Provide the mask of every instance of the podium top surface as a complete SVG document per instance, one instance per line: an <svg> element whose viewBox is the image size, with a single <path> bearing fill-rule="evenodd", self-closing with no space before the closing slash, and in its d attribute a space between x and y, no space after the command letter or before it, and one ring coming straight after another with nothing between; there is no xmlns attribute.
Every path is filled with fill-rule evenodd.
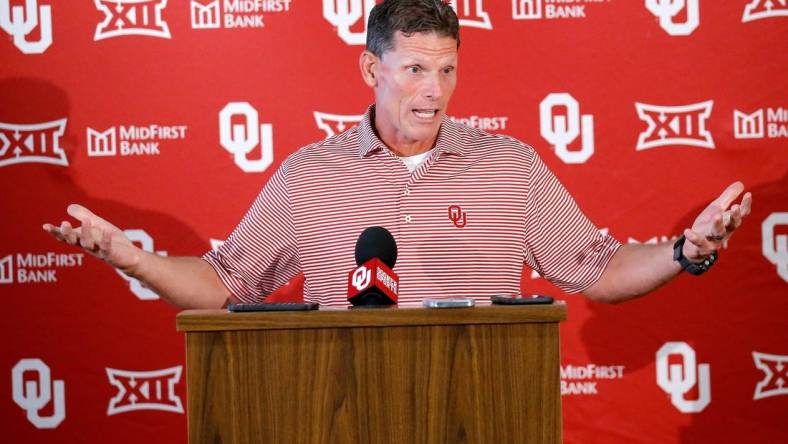
<svg viewBox="0 0 788 444"><path fill-rule="evenodd" d="M565 302L559 301L548 305L528 305L510 306L484 305L471 308L455 308L437 309L418 307L407 307L352 309L323 308L312 311L230 313L226 309L206 310L185 310L178 314L176 320L177 331L186 332L238 330L268 330L291 329L405 326L502 324L559 322L566 319L567 311Z"/></svg>

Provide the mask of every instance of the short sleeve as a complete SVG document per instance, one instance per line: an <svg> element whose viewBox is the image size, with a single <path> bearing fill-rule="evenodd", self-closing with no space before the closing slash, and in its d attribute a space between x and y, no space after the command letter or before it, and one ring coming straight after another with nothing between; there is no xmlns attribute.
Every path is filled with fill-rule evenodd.
<svg viewBox="0 0 788 444"><path fill-rule="evenodd" d="M580 209L570 194L534 151L533 159L529 169L529 184L526 200L525 244L524 259L525 263L562 290L569 293L577 293L585 290L597 282L609 261L621 245L617 240L610 236L602 234Z"/></svg>
<svg viewBox="0 0 788 444"><path fill-rule="evenodd" d="M283 164L273 175L260 193L247 213L218 251L209 251L203 257L216 271L222 281L234 295L244 302L251 303L260 301L301 271L296 238L285 172L286 168Z"/></svg>

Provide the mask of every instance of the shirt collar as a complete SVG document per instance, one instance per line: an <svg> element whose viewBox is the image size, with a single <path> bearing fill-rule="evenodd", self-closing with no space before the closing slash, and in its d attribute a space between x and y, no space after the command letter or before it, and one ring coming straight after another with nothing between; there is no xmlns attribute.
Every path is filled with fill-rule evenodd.
<svg viewBox="0 0 788 444"><path fill-rule="evenodd" d="M462 156L465 154L466 136L461 130L460 126L444 115L441 124L435 147L436 152L440 155L445 153ZM379 139L374 129L375 104L369 106L365 114L358 127L359 141L359 156L364 157L375 151L389 148Z"/></svg>

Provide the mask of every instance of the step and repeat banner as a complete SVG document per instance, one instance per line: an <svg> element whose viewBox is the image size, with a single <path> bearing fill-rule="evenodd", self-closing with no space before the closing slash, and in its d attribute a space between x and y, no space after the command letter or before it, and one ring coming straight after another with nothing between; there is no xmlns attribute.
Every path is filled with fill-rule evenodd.
<svg viewBox="0 0 788 444"><path fill-rule="evenodd" d="M43 222L60 223L68 203L80 203L122 228L141 248L164 256L199 255L221 244L280 163L298 148L353 127L373 99L361 78L357 60L365 42L366 18L376 0L0 0L0 215L0 290L3 312L0 364L0 422L6 442L45 443L97 442L186 442L184 336L174 331L176 310L152 291L79 250L55 241L40 229ZM788 129L788 6L785 0L460 0L452 2L460 18L462 40L457 89L448 114L467 125L515 137L533 146L599 228L626 243L653 243L673 240L729 183L740 179L753 194L753 211L710 272L698 278L685 274L644 298L614 306L589 302L581 295L565 295L527 268L522 274L523 293L546 293L568 302L569 318L561 327L561 385L566 443L786 442L788 401ZM303 282L296 276L277 298L299 298Z"/></svg>

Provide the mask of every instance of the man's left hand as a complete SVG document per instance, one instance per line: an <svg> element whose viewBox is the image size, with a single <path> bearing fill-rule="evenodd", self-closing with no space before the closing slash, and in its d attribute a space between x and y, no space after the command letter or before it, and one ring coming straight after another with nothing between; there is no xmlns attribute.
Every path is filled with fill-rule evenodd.
<svg viewBox="0 0 788 444"><path fill-rule="evenodd" d="M726 188L719 197L707 206L695 220L690 229L685 229L683 233L687 240L684 244L683 255L693 262L699 262L721 247L727 247L727 243L732 234L741 224L743 219L750 213L752 197L750 192L745 193L739 204L733 203L744 190L744 185L740 182L735 182Z"/></svg>

